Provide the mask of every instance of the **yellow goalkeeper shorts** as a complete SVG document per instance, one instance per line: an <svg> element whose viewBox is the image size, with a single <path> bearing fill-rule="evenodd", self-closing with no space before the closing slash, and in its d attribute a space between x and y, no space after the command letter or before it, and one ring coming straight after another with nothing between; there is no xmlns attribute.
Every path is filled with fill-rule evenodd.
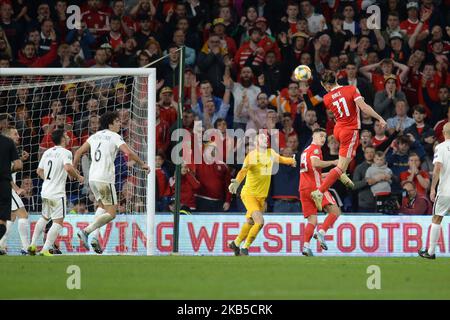
<svg viewBox="0 0 450 320"><path fill-rule="evenodd" d="M258 197L247 195L242 195L241 193L241 198L247 210L246 216L245 216L247 219L252 218L252 213L255 212L259 212L263 213L264 211L266 198L264 197Z"/></svg>

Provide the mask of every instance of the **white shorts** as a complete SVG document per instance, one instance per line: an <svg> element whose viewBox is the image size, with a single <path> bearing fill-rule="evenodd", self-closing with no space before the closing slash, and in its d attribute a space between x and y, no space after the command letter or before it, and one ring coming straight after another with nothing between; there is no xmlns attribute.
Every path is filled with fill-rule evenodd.
<svg viewBox="0 0 450 320"><path fill-rule="evenodd" d="M12 193L11 211L13 212L21 208L24 208L24 206L23 202L20 197L13 188Z"/></svg>
<svg viewBox="0 0 450 320"><path fill-rule="evenodd" d="M103 205L107 205L109 206L118 204L116 189L114 184L95 181L89 181L89 185L94 195L96 201L101 201Z"/></svg>
<svg viewBox="0 0 450 320"><path fill-rule="evenodd" d="M437 195L433 207L433 215L441 216L445 216L450 210L450 196L443 196Z"/></svg>
<svg viewBox="0 0 450 320"><path fill-rule="evenodd" d="M55 219L60 219L65 217L66 209L66 197L62 197L58 199L50 199L42 198L42 216L48 220L50 219L54 220Z"/></svg>

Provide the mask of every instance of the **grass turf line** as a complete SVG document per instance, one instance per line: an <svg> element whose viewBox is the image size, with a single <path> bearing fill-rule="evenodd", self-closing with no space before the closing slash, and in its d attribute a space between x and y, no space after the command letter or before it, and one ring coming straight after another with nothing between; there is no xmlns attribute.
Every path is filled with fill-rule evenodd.
<svg viewBox="0 0 450 320"><path fill-rule="evenodd" d="M415 258L403 258L317 257L310 258L300 257L202 257L180 256L141 257L119 256L96 256L20 257L5 256L0 258L0 268L1 282L0 299L256 299L450 299L450 273L446 272L450 267L450 258L442 258L432 261ZM67 290L66 283L69 276L66 272L69 265L78 265L81 270L81 290ZM381 290L369 290L366 285L369 275L366 268L371 265L378 265L381 270Z"/></svg>

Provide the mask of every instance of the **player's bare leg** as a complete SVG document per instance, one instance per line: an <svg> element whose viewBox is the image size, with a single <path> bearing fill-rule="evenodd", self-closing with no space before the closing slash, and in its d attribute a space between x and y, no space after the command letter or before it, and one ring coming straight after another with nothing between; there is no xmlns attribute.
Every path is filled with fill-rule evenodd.
<svg viewBox="0 0 450 320"><path fill-rule="evenodd" d="M29 247L28 248L28 252L31 256L36 254L36 244L37 240L41 235L45 227L49 220L42 216L41 216L37 222L33 233L31 242Z"/></svg>
<svg viewBox="0 0 450 320"><path fill-rule="evenodd" d="M432 221L430 232L430 236L428 246L428 248L424 250L419 250L419 256L429 259L434 259L436 258L435 254L435 250L440 233L441 229L441 224L443 217L444 216L434 215L433 214Z"/></svg>
<svg viewBox="0 0 450 320"><path fill-rule="evenodd" d="M339 156L338 165L330 171L323 182L319 188L311 193L311 197L319 211L322 211L322 207L323 193L327 191L338 179L348 188L352 189L354 186L353 182L348 177L345 173L352 159L353 158L348 158Z"/></svg>
<svg viewBox="0 0 450 320"><path fill-rule="evenodd" d="M325 235L329 228L333 226L334 223L338 218L340 216L341 212L340 208L337 205L333 204L332 205L328 205L324 208L328 213L328 214L323 223L319 228L318 232L315 233L314 238L318 240L322 249L324 250L328 250L328 247L325 240Z"/></svg>
<svg viewBox="0 0 450 320"><path fill-rule="evenodd" d="M39 254L39 255L46 256L52 256L54 255L50 253L50 250L53 246L59 234L63 227L63 218L58 218L60 219L53 219L53 223L49 231L48 232L46 240L42 249Z"/></svg>
<svg viewBox="0 0 450 320"><path fill-rule="evenodd" d="M304 238L304 242L303 247L302 254L306 256L313 256L313 254L310 247L310 241L313 236L317 223L317 215L309 215L307 219L308 222L305 229Z"/></svg>
<svg viewBox="0 0 450 320"><path fill-rule="evenodd" d="M254 224L254 222L252 218L248 218L242 227L238 236L232 241L228 244L228 247L234 251L235 256L240 256L241 251L240 246L242 242L246 240L250 230Z"/></svg>
<svg viewBox="0 0 450 320"><path fill-rule="evenodd" d="M89 234L100 228L108 223L113 220L116 216L117 205L102 205L104 212L98 215L91 224L87 226L84 230L80 230L77 234L86 249L89 250L88 239Z"/></svg>
<svg viewBox="0 0 450 320"><path fill-rule="evenodd" d="M244 244L241 250L241 255L248 255L248 250L249 248L256 238L259 232L262 228L264 225L264 220L263 213L258 211L256 211L252 213L252 218L254 222L254 223L250 229L248 235Z"/></svg>
<svg viewBox="0 0 450 320"><path fill-rule="evenodd" d="M13 211L11 214L11 220L7 220L5 225L6 227L6 231L2 238L0 240L0 255L6 255L7 253L6 249L7 247L7 242L8 236L14 223L16 219L16 216Z"/></svg>

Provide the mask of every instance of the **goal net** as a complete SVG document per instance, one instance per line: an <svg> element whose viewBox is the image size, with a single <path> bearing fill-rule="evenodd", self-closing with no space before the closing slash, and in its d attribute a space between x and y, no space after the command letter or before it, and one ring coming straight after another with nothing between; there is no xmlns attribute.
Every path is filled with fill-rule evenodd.
<svg viewBox="0 0 450 320"><path fill-rule="evenodd" d="M116 180L115 185L118 195L118 213L116 219L100 230L99 240L106 254L152 254L155 189L154 169L155 149L155 86L156 78L154 69L108 69L98 68L80 69L28 69L13 68L0 70L0 113L9 113L9 126L15 126L21 138L17 148L23 159L24 169L16 174L16 185L21 188L21 198L29 214L30 228L30 238L42 207L40 193L43 181L35 174L39 161L44 151L54 146L50 135L56 128L64 128L71 140L67 148L74 153L100 126L99 117L107 111L117 110L122 124L120 134L131 149L151 167L149 176L136 164L119 151L115 163ZM81 185L76 181L68 180L66 185L67 209L64 228L61 232L57 242L63 253L74 254L86 252L75 234L92 221L97 205L88 182L91 159L89 154L85 154L78 169L85 178L85 184ZM19 254L22 247L18 232L16 222L9 233L6 245L8 254ZM37 245L43 245L42 238Z"/></svg>

